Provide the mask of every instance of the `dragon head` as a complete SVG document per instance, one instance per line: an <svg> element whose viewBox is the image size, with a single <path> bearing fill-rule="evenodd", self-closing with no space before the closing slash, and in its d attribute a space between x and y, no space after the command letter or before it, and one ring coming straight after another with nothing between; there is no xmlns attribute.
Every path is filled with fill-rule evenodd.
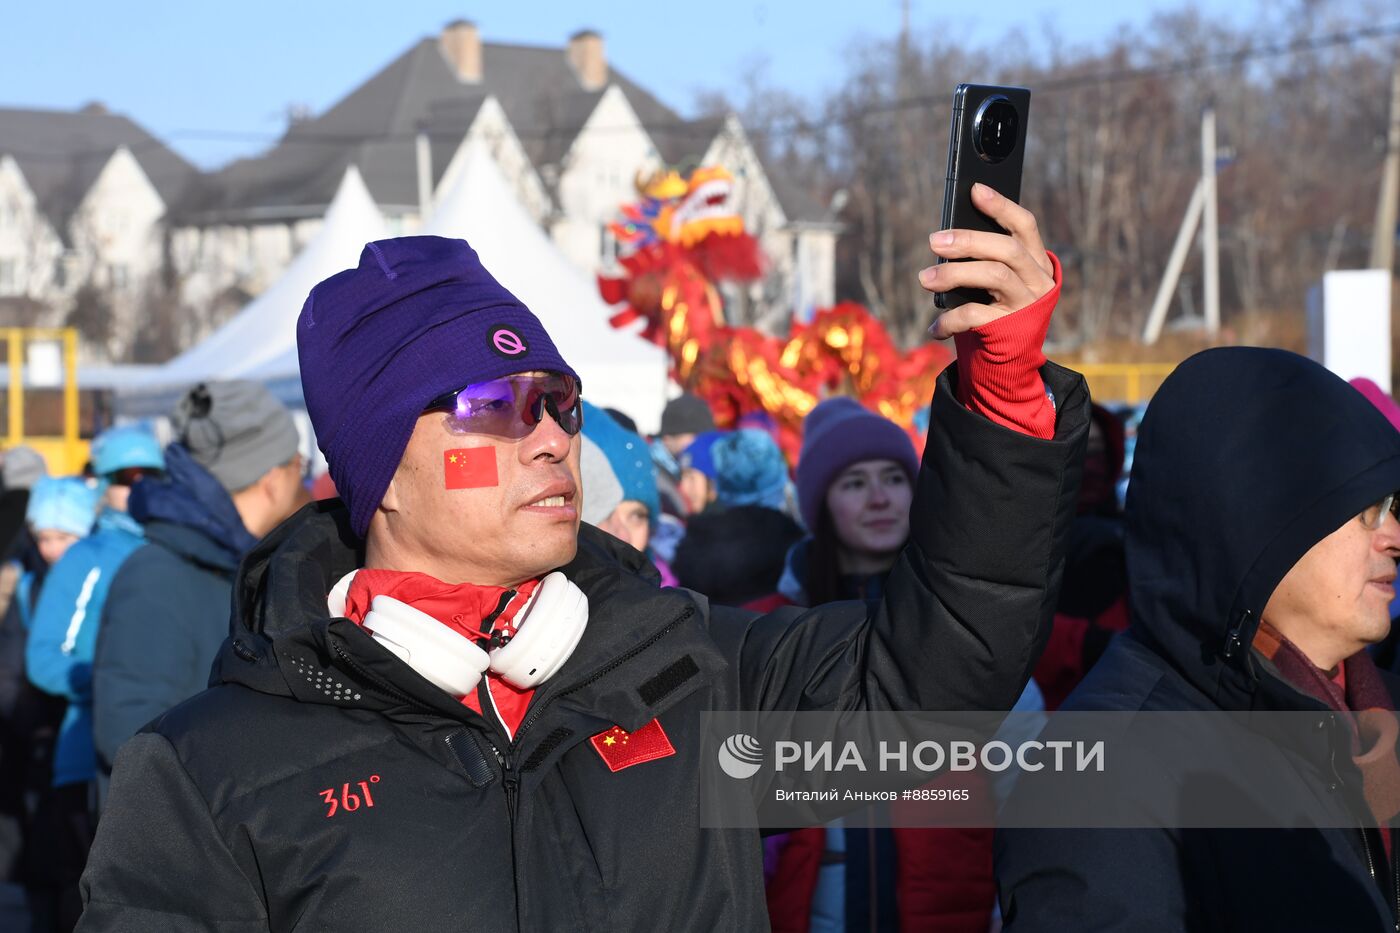
<svg viewBox="0 0 1400 933"><path fill-rule="evenodd" d="M718 166L698 167L685 177L675 170L659 170L646 178L638 178L635 184L642 201L623 207L623 219L609 225L620 243L634 250L658 243L668 243L691 249L712 235L735 236L744 233L744 224L731 205L735 178L725 169Z"/></svg>

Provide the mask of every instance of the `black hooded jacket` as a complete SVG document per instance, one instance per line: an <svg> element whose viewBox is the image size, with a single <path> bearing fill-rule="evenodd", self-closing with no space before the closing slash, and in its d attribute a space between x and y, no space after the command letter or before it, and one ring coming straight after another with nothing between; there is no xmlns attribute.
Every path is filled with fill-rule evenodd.
<svg viewBox="0 0 1400 933"><path fill-rule="evenodd" d="M586 525L567 575L589 597L590 619L583 639L560 671L537 690L514 739L430 684L349 620L328 618L327 592L362 559L340 503L315 503L265 539L244 561L234 593L233 633L216 663L212 688L162 716L122 748L83 885L86 909L79 929L95 931L553 931L766 930L759 833L702 828L697 809L709 753L701 746L703 713L717 709L1008 709L1018 697L1048 631L1078 480L1089 406L1082 379L1051 365L1042 372L1061 403L1055 439L1020 436L958 406L951 371L943 376L934 402L934 425L915 495L913 539L891 575L886 602L875 614L858 602L760 616L714 606L684 590L659 589L646 558ZM630 732L658 721L676 753L612 772L589 740L617 725Z"/></svg>
<svg viewBox="0 0 1400 933"><path fill-rule="evenodd" d="M1231 347L1199 353L1181 365L1153 399L1140 429L1127 503L1127 549L1133 622L1063 705L1063 711L1293 711L1316 715L1305 737L1270 735L1253 762L1256 772L1220 791L1248 807L1266 789L1290 800L1315 800L1316 825L1335 828L1305 829L1007 830L998 833L996 866L1007 930L1222 931L1253 930L1394 930L1397 890L1376 832L1360 829L1366 811L1360 773L1350 759L1349 725L1319 702L1291 687L1251 645L1265 604L1282 578L1313 545L1400 486L1400 435L1358 392L1314 362L1284 351ZM1193 775L1145 766L1131 777L1137 793L1097 803L1116 813L1138 813L1181 792ZM1131 730L1114 750L1117 762L1133 762ZM1218 740L1183 728L1181 747ZM1159 763L1173 757L1158 747L1146 758ZM1278 722L1261 716L1250 724Z"/></svg>

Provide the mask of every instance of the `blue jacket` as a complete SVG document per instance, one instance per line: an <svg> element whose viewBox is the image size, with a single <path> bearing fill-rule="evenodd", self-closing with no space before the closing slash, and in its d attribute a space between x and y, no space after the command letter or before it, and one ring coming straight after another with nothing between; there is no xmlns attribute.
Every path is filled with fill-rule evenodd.
<svg viewBox="0 0 1400 933"><path fill-rule="evenodd" d="M69 706L57 741L54 756L54 787L86 782L95 776L95 756L92 737L92 664L102 610L117 569L143 544L142 529L128 514L109 509L99 515L94 534L73 544L48 574L40 594L26 648L26 668L30 681L41 690L68 699Z"/></svg>
<svg viewBox="0 0 1400 933"><path fill-rule="evenodd" d="M214 477L192 460L182 446L172 445L167 451L168 482L143 483L132 491L131 514L145 524L147 544L131 556L114 579L105 607L94 672L94 733L99 759L107 771L119 747L149 721L208 686L211 664L228 633L232 580L242 555L257 542L244 527L230 497Z"/></svg>

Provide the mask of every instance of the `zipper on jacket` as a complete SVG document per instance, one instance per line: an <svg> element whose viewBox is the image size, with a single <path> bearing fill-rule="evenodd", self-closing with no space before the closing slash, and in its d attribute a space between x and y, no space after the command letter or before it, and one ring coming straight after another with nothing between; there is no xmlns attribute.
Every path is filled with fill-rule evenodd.
<svg viewBox="0 0 1400 933"><path fill-rule="evenodd" d="M516 826L519 778L507 753L503 753L494 742L487 739L501 769L510 829L510 844L512 875L517 930L520 926L520 898L519 891L520 887L516 836Z"/></svg>
<svg viewBox="0 0 1400 933"><path fill-rule="evenodd" d="M1390 837L1390 894L1394 895L1394 909L1396 909L1396 933L1400 933L1400 864L1396 864L1396 860L1400 855L1396 850L1396 840L1393 833ZM1389 833L1389 827L1384 831Z"/></svg>
<svg viewBox="0 0 1400 933"><path fill-rule="evenodd" d="M1400 855L1396 850L1396 839L1392 833L1392 844L1389 862L1392 884L1393 905L1395 909L1394 920L1394 927L1396 933L1400 933L1400 864L1396 863ZM1388 827L1381 831L1389 831Z"/></svg>
<svg viewBox="0 0 1400 933"><path fill-rule="evenodd" d="M1380 886L1375 858L1371 845L1370 837L1364 820L1357 818L1357 826L1360 836L1368 872L1374 883ZM1338 791L1344 791L1346 786L1337 770L1336 763L1336 749L1333 729L1329 731L1329 766ZM1390 865L1392 888L1395 897L1396 912L1393 916L1393 927L1400 933L1400 881L1394 864ZM1334 728L1336 720L1335 715L1329 715L1328 721ZM1350 806L1343 801L1343 805L1355 815Z"/></svg>
<svg viewBox="0 0 1400 933"><path fill-rule="evenodd" d="M1227 630L1222 652L1223 657L1228 660L1234 657L1244 647L1243 636L1243 629L1254 614L1249 610L1244 610L1233 624Z"/></svg>
<svg viewBox="0 0 1400 933"><path fill-rule="evenodd" d="M517 812L519 778L508 755L502 752L495 743L488 739L491 748L502 771L503 787L505 791L508 813L513 833Z"/></svg>
<svg viewBox="0 0 1400 933"><path fill-rule="evenodd" d="M335 655L352 670L357 676L370 683L376 691L399 701L407 703L415 707L430 710L430 707L394 686L386 680L374 674L353 659L349 653L333 638L326 639Z"/></svg>

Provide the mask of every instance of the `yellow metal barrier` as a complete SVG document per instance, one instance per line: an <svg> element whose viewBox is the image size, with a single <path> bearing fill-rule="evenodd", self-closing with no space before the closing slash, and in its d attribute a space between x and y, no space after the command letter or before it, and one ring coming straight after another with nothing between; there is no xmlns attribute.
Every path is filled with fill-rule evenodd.
<svg viewBox="0 0 1400 933"><path fill-rule="evenodd" d="M1112 364L1083 363L1069 365L1083 375L1088 383L1092 397L1096 400L1136 405L1148 400L1170 373L1176 368L1176 364L1147 363L1135 364Z"/></svg>
<svg viewBox="0 0 1400 933"><path fill-rule="evenodd" d="M53 475L65 475L78 473L88 460L90 444L80 438L80 406L76 372L77 362L77 331L73 328L11 328L0 328L0 337L6 341L9 372L7 400L8 428L4 444L8 448L23 445L32 447L44 456ZM26 435L25 428L24 348L27 341L60 341L62 348L63 385L63 402L62 433L58 435Z"/></svg>

